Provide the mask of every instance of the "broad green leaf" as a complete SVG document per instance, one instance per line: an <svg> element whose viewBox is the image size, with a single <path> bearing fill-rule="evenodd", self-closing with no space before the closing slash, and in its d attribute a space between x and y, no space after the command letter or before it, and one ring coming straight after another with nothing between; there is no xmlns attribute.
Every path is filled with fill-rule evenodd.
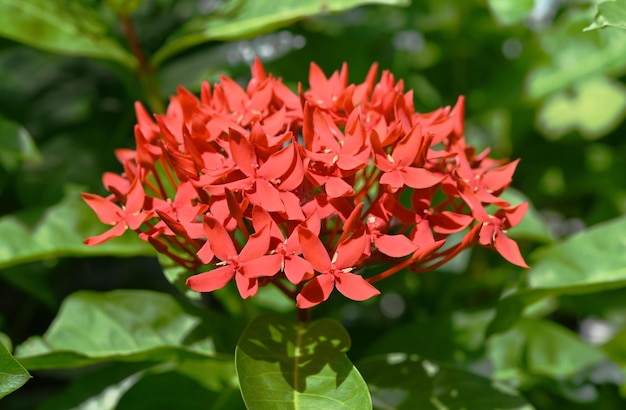
<svg viewBox="0 0 626 410"><path fill-rule="evenodd" d="M14 171L20 162L24 161L41 162L41 156L32 138L28 132L18 124L5 118L0 115L0 165L9 171Z"/></svg>
<svg viewBox="0 0 626 410"><path fill-rule="evenodd" d="M424 359L415 354L399 353L391 353L369 357L359 362L359 367L370 388L375 409L412 409L429 410L448 409L452 410L517 409L533 409L526 401L514 392L506 390L486 378L456 367Z"/></svg>
<svg viewBox="0 0 626 410"><path fill-rule="evenodd" d="M546 320L534 319L521 319L515 326L505 333L497 335L491 337L489 343L491 360L494 366L494 377L504 379L516 376L519 371L535 375L543 375L558 379L572 376L589 367L607 358L600 350L581 341L577 334L555 323Z"/></svg>
<svg viewBox="0 0 626 410"><path fill-rule="evenodd" d="M371 399L364 380L345 354L350 347L350 338L345 329L337 322L330 319L322 319L309 323L299 323L274 314L260 316L254 320L244 332L237 346L235 356L237 372L244 400L249 410L266 409L278 410L283 409L372 409Z"/></svg>
<svg viewBox="0 0 626 410"><path fill-rule="evenodd" d="M3 343L0 343L0 398L1 398L18 389L26 383L30 377L28 371L16 360Z"/></svg>
<svg viewBox="0 0 626 410"><path fill-rule="evenodd" d="M59 0L55 1L43 0L0 0L0 35L33 47L56 53L113 60L132 68L136 66L136 59L113 39L109 37L106 26L96 12L86 7L83 2L76 0Z"/></svg>
<svg viewBox="0 0 626 410"><path fill-rule="evenodd" d="M238 328L231 323L227 325L220 317L204 312L205 319L197 313L191 312L169 295L151 291L129 290L120 290L104 293L81 291L71 295L63 303L57 316L43 337L30 339L18 347L16 354L28 369L79 367L104 361L160 361L180 357L201 358L214 355L217 346L230 331L227 327Z"/></svg>
<svg viewBox="0 0 626 410"><path fill-rule="evenodd" d="M626 0L618 0L614 1L606 1L598 4L598 10L595 16L595 20L589 26L584 29L586 31L608 27L614 27L624 29L626 29Z"/></svg>
<svg viewBox="0 0 626 410"><path fill-rule="evenodd" d="M226 4L227 9L219 10L215 13L195 18L190 21L179 30L169 37L165 45L154 55L153 62L154 66L158 66L165 60L173 55L191 47L209 41L227 41L250 37L272 31L308 17L333 13L343 12L353 8L367 4L380 4L405 6L410 3L406 0L337 0L333 1L319 0L302 1L298 0L283 0L279 2L266 0L235 0Z"/></svg>
<svg viewBox="0 0 626 410"><path fill-rule="evenodd" d="M117 409L157 409L164 408L230 410L245 408L237 384L233 356L226 358L206 358L199 360L184 360L180 362L158 363L112 363L91 368L82 372L80 376L74 380L66 390L47 401L39 408L43 410L59 410L92 408L100 410Z"/></svg>
<svg viewBox="0 0 626 410"><path fill-rule="evenodd" d="M96 409L101 410L113 410L117 408L120 400L127 391L141 379L146 370L151 364L141 363L112 363L93 369L82 374L63 392L46 401L40 408L40 410Z"/></svg>
<svg viewBox="0 0 626 410"><path fill-rule="evenodd" d="M570 238L561 243L539 250L530 256L532 269L527 272L526 286L506 296L498 302L496 317L489 327L488 333L501 332L512 326L525 308L543 299L568 294L592 293L626 286L626 216L596 226Z"/></svg>
<svg viewBox="0 0 626 410"><path fill-rule="evenodd" d="M507 26L521 22L529 16L534 6L535 0L488 0L488 4L492 14L496 20L500 25Z"/></svg>
<svg viewBox="0 0 626 410"><path fill-rule="evenodd" d="M590 33L585 33L581 31L589 18L589 13L585 11L576 11L572 8L566 12L561 21L540 37L543 52L550 56L549 63L541 65L531 70L526 79L526 88L530 99L541 99L557 91L564 90L595 77L604 75L615 76L622 75L626 69L626 42L624 38L625 33L620 30L597 31Z"/></svg>
<svg viewBox="0 0 626 410"><path fill-rule="evenodd" d="M153 255L154 251L151 247L138 239L135 233L129 232L120 238L116 238L100 246L90 247L83 244L84 238L104 232L109 227L100 222L94 213L84 202L79 194L79 189L75 188L70 188L62 202L47 209L40 215L35 209L34 216L29 214L9 215L0 218L0 269L22 263L66 256L86 256L105 255L128 256ZM34 228L28 228L34 218Z"/></svg>
<svg viewBox="0 0 626 410"><path fill-rule="evenodd" d="M622 120L626 111L626 89L623 85L602 76L587 79L576 84L569 90L560 91L553 94L545 100L539 110L537 118L539 129L551 139L557 139L573 131L577 131L587 139L595 139L601 137L618 125Z"/></svg>
<svg viewBox="0 0 626 410"><path fill-rule="evenodd" d="M232 357L226 359L185 360L174 367L169 366L161 370L156 366L145 374L121 399L116 409L121 410L182 409L197 410L236 410L245 409L237 381L234 361Z"/></svg>

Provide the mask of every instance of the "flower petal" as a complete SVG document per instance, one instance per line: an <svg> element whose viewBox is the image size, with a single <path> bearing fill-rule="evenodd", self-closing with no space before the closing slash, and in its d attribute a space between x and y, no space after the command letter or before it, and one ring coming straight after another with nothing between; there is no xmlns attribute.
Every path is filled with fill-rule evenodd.
<svg viewBox="0 0 626 410"><path fill-rule="evenodd" d="M240 265L240 272L245 276L249 278L268 277L273 276L280 271L282 260L281 256L277 254L273 254L271 255L265 255L246 262Z"/></svg>
<svg viewBox="0 0 626 410"><path fill-rule="evenodd" d="M301 226L298 226L298 232L299 242L306 260L312 265L314 269L321 273L329 271L331 268L331 261L326 249L318 237L308 229Z"/></svg>
<svg viewBox="0 0 626 410"><path fill-rule="evenodd" d="M231 265L223 266L210 271L191 276L186 281L186 285L194 291L203 292L210 292L222 288L227 285L229 281L233 278L235 272Z"/></svg>
<svg viewBox="0 0 626 410"><path fill-rule="evenodd" d="M204 230L213 252L221 261L226 261L237 256L237 251L233 242L225 228L221 225L219 221L210 216L205 216L203 222Z"/></svg>
<svg viewBox="0 0 626 410"><path fill-rule="evenodd" d="M362 276L351 273L342 273L336 276L335 287L345 296L353 300L360 301L368 299L381 293L381 292L365 280Z"/></svg>
<svg viewBox="0 0 626 410"><path fill-rule="evenodd" d="M306 284L296 298L296 304L298 308L303 309L312 307L328 299L334 287L335 280L333 274L323 274L317 276Z"/></svg>
<svg viewBox="0 0 626 410"><path fill-rule="evenodd" d="M501 231L497 231L495 237L494 245L497 251L508 261L518 266L525 268L530 268L525 262L522 256L518 246L516 242L508 237L503 233Z"/></svg>
<svg viewBox="0 0 626 410"><path fill-rule="evenodd" d="M404 257L414 252L418 248L410 239L403 235L381 235L374 238L374 243L379 251L387 256L396 257Z"/></svg>
<svg viewBox="0 0 626 410"><path fill-rule="evenodd" d="M303 278L309 275L313 275L313 268L309 262L302 258L298 256L294 255L288 255L284 260L284 271L285 275L290 282L297 285L302 282Z"/></svg>
<svg viewBox="0 0 626 410"><path fill-rule="evenodd" d="M80 193L83 199L92 209L96 214L101 222L105 224L113 224L121 220L121 215L122 211L119 207L109 200L98 195L86 193Z"/></svg>
<svg viewBox="0 0 626 410"><path fill-rule="evenodd" d="M125 232L127 228L125 224L120 222L115 225L111 228L102 234L90 237L84 240L84 244L90 246L94 246L100 244L109 240L116 237L121 236Z"/></svg>

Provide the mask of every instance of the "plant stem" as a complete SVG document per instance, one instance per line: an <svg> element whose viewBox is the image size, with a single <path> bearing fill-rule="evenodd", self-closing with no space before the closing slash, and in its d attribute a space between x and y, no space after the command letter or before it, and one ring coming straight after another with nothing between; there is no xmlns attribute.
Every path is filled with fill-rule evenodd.
<svg viewBox="0 0 626 410"><path fill-rule="evenodd" d="M146 100L151 110L156 113L165 113L165 108L152 66L146 58L140 46L132 20L127 14L119 14L126 40L132 52L136 58L139 66L136 73L143 88Z"/></svg>
<svg viewBox="0 0 626 410"><path fill-rule="evenodd" d="M298 308L296 312L298 322L302 324L308 323L310 320L310 310L308 309L300 309Z"/></svg>

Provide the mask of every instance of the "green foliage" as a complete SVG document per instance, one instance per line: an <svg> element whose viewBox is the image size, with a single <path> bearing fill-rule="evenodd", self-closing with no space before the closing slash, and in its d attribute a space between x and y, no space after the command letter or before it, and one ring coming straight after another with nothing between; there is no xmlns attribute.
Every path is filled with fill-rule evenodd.
<svg viewBox="0 0 626 410"><path fill-rule="evenodd" d="M622 0L617 0L613 1L605 1L598 4L598 10L595 17L595 21L585 28L586 31L608 27L614 27L624 29L626 29L626 1Z"/></svg>
<svg viewBox="0 0 626 410"><path fill-rule="evenodd" d="M490 380L460 368L424 359L414 354L398 353L391 353L386 355L372 356L358 363L371 391L375 409L417 409L434 410L443 408L475 410L490 409L531 409L524 399L503 387L496 386Z"/></svg>
<svg viewBox="0 0 626 410"><path fill-rule="evenodd" d="M73 368L111 360L138 362L143 361L163 361L173 357L205 358L214 356L218 347L223 348L227 342L227 334L215 334L216 326L222 319L209 313L202 317L182 306L170 295L147 291L118 290L103 294L85 291L74 294L66 299L60 309L57 317L43 337L34 337L18 347L17 355L29 369Z"/></svg>
<svg viewBox="0 0 626 410"><path fill-rule="evenodd" d="M27 382L30 377L29 373L11 354L7 347L4 343L0 343L0 399L10 393L18 389Z"/></svg>
<svg viewBox="0 0 626 410"><path fill-rule="evenodd" d="M626 407L626 172L625 112L626 33L611 28L626 28L626 1L541 2L526 0L457 1L453 0L401 0L277 1L111 0L0 0L0 221L0 395L3 409L134 409L171 408L232 410L276 407L275 397L287 408L330 408L312 397L334 398L338 408L423 409L618 409ZM318 320L298 325L292 301L275 288L262 288L257 297L243 301L231 285L208 296L190 292L183 283L192 272L155 261L153 249L130 233L97 247L83 246L83 239L107 230L80 198L80 191L101 192L101 173L120 170L112 150L134 145L132 104L139 99L156 112L180 83L197 92L203 79L214 81L223 73L237 79L247 78L252 55L260 55L267 69L293 89L305 82L310 61L316 61L328 75L348 61L351 81L361 80L374 60L405 81L405 90L413 89L416 108L423 113L455 102L459 94L467 96L466 136L479 150L491 146L494 158L521 158L512 188L502 195L511 203L532 202L526 219L511 231L532 268L526 272L508 265L489 250L474 247L437 271L415 276L406 271L378 284L383 295L364 303L349 303L334 297L310 313ZM585 333L587 319L605 326ZM29 380L31 371L36 381L9 395ZM123 23L134 26L134 40Z"/></svg>
<svg viewBox="0 0 626 410"><path fill-rule="evenodd" d="M24 161L37 162L41 162L41 156L32 138L27 131L14 122L0 116L0 164L7 171L15 171L20 163Z"/></svg>
<svg viewBox="0 0 626 410"><path fill-rule="evenodd" d="M235 358L242 394L248 409L293 409L322 407L326 409L365 409L372 408L371 400L364 380L346 356L350 346L350 337L343 327L335 321L328 319L322 319L309 323L300 323L275 315L265 315L255 319L244 332L236 348Z"/></svg>
<svg viewBox="0 0 626 410"><path fill-rule="evenodd" d="M61 0L57 1L37 0L24 1L16 0L1 0L0 5L0 35L22 43L48 51L64 54L107 59L115 61L132 68L136 65L135 57L110 37L105 23L97 13L78 0Z"/></svg>
<svg viewBox="0 0 626 410"><path fill-rule="evenodd" d="M408 5L407 0L340 0L331 2L318 0L304 2L297 0L285 0L278 3L267 1L236 0L227 4L215 13L193 19L170 37L165 45L155 55L153 59L155 67L171 56L195 45L205 42L219 40L235 40L265 33L285 26L307 17L323 14L341 12L364 4L375 3L394 5Z"/></svg>
<svg viewBox="0 0 626 410"><path fill-rule="evenodd" d="M514 324L516 319L524 309L546 298L551 298L566 294L576 294L596 292L623 287L626 283L626 253L622 252L626 238L626 218L622 218L603 224L571 238L566 241L538 251L532 257L537 261L532 269L527 272L526 279L527 286L509 294L498 302L496 317L490 325L490 332L504 331Z"/></svg>
<svg viewBox="0 0 626 410"><path fill-rule="evenodd" d="M522 0L514 2L509 0L489 0L488 3L489 7L497 22L502 25L512 25L521 22L528 17L534 6L534 0Z"/></svg>
<svg viewBox="0 0 626 410"><path fill-rule="evenodd" d="M103 229L99 226L98 219L80 197L79 190L74 187L68 189L67 195L60 203L50 207L41 209L34 208L22 213L3 216L0 220L0 267L4 268L27 262L66 256L112 255L123 256L152 255L153 251L151 247L140 241L136 236L126 235L118 241L109 243L99 248L86 246L82 243L85 238L100 233Z"/></svg>

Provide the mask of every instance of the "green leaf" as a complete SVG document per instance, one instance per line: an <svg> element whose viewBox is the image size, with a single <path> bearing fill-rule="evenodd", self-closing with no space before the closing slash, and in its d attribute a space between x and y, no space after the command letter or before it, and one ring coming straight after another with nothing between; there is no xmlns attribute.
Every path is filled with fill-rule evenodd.
<svg viewBox="0 0 626 410"><path fill-rule="evenodd" d="M606 1L598 4L598 10L595 16L595 20L587 27L583 30L586 31L610 27L614 27L622 29L626 29L626 0L618 0L614 1Z"/></svg>
<svg viewBox="0 0 626 410"><path fill-rule="evenodd" d="M76 187L70 187L64 199L58 204L47 209L41 214L35 209L34 215L8 215L0 218L0 269L22 263L66 256L86 256L105 255L128 256L153 255L154 251L150 246L139 240L135 232L129 232L120 238L116 238L100 246L90 247L83 244L85 238L102 232L108 228L101 223L91 209L84 203ZM28 228L32 219L36 221L33 229Z"/></svg>
<svg viewBox="0 0 626 410"><path fill-rule="evenodd" d="M7 171L15 171L20 162L24 161L37 162L41 161L41 156L32 138L28 132L18 124L5 118L0 115L0 163Z"/></svg>
<svg viewBox="0 0 626 410"><path fill-rule="evenodd" d="M12 355L4 344L0 342L0 398L4 397L14 391L18 389L26 383L30 377L28 372Z"/></svg>
<svg viewBox="0 0 626 410"><path fill-rule="evenodd" d="M505 390L488 379L459 368L420 358L417 354L391 353L389 354L369 357L358 363L359 367L368 383L375 409L414 409L427 410L448 409L452 410L517 409L531 409L524 399L520 397L514 392Z"/></svg>
<svg viewBox="0 0 626 410"><path fill-rule="evenodd" d="M586 10L572 9L568 10L561 20L541 36L541 47L543 52L550 57L549 62L531 70L526 79L526 88L530 99L541 99L557 91L567 89L594 77L605 75L613 77L623 75L626 67L626 44L623 31L618 30L598 31L591 33L583 33L582 28L588 22L589 14Z"/></svg>
<svg viewBox="0 0 626 410"><path fill-rule="evenodd" d="M305 18L322 14L343 12L353 8L367 4L380 4L406 6L410 2L406 0L337 0L333 1L319 0L283 0L279 2L264 0L237 0L228 3L229 10L218 10L217 13L194 18L186 24L178 31L169 37L165 45L154 55L153 62L154 66L158 66L165 60L173 55L191 47L209 41L229 41L253 36L269 32L288 25Z"/></svg>
<svg viewBox="0 0 626 410"><path fill-rule="evenodd" d="M116 409L120 400L127 391L140 380L149 364L143 363L111 363L84 373L72 383L66 390L47 401L41 406L39 410L58 410L91 408L102 410Z"/></svg>
<svg viewBox="0 0 626 410"><path fill-rule="evenodd" d="M350 338L345 329L337 322L330 319L322 319L309 323L299 323L274 314L260 316L254 320L244 332L237 346L235 356L237 370L243 398L249 410L270 409L274 410L287 409L372 409L371 400L364 380L345 354L350 347Z"/></svg>
<svg viewBox="0 0 626 410"><path fill-rule="evenodd" d="M533 0L488 0L489 9L496 20L500 25L505 26L513 25L521 22L527 18L533 9L535 1Z"/></svg>
<svg viewBox="0 0 626 410"><path fill-rule="evenodd" d="M202 410L208 409L215 410L234 410L245 409L238 386L233 357L226 359L220 359L186 360L172 368L168 366L156 366L145 374L121 399L116 409L122 410L180 409L191 410L197 409Z"/></svg>
<svg viewBox="0 0 626 410"><path fill-rule="evenodd" d="M161 361L180 357L201 358L213 356L222 333L228 333L227 325L220 317L204 312L205 318L183 307L170 295L150 291L130 290L119 290L106 293L82 291L73 294L64 301L57 316L42 338L31 338L18 347L16 355L28 369L79 367L104 361Z"/></svg>
<svg viewBox="0 0 626 410"><path fill-rule="evenodd" d="M577 334L557 324L546 320L530 319L521 319L515 326L505 333L490 337L490 355L494 368L494 377L504 379L517 376L519 370L535 375L542 375L551 377L556 379L570 377L591 366L605 359L605 355L599 350L581 341Z"/></svg>
<svg viewBox="0 0 626 410"><path fill-rule="evenodd" d="M36 48L56 53L113 60L133 69L137 64L136 59L113 39L108 36L106 25L95 11L88 8L81 2L76 0L53 1L45 0L0 0L0 35Z"/></svg>
<svg viewBox="0 0 626 410"><path fill-rule="evenodd" d="M619 124L623 119L626 108L626 88L620 83L611 80L603 76L588 78L574 85L571 90L560 91L553 94L545 100L539 110L537 119L540 130L551 139L557 139L572 131L577 131L587 139L596 139L605 135Z"/></svg>
<svg viewBox="0 0 626 410"><path fill-rule="evenodd" d="M116 409L199 409L228 410L245 408L243 404L236 380L234 361L233 356L226 358L206 358L199 360L185 360L177 363L173 362L156 364L143 362L135 363L111 363L93 367L82 372L70 385L66 390L47 401L39 408L43 410L60 410L86 408L92 408L101 410ZM207 403L213 404L207 408Z"/></svg>
<svg viewBox="0 0 626 410"><path fill-rule="evenodd" d="M488 328L488 333L501 332L511 327L526 307L544 299L561 295L590 293L619 288L626 286L626 254L625 250L626 238L626 217L622 217L596 226L570 238L563 242L537 251L530 258L535 261L533 268L527 272L526 287L509 294L498 302L496 316Z"/></svg>

